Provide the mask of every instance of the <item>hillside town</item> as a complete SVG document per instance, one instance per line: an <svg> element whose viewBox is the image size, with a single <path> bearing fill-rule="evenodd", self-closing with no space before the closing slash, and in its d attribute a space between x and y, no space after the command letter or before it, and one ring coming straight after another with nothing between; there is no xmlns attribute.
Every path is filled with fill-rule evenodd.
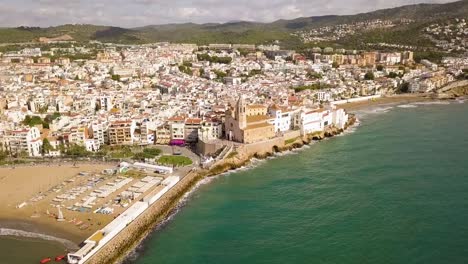
<svg viewBox="0 0 468 264"><path fill-rule="evenodd" d="M336 41L360 31L366 31L371 30L391 28L400 25L406 25L414 22L414 20L408 19L390 20L374 19L360 22L350 23L345 23L332 26L326 26L315 29L307 30L301 30L296 32L291 35L296 36L301 38L303 42L307 43L311 42L332 41Z"/></svg>
<svg viewBox="0 0 468 264"><path fill-rule="evenodd" d="M299 131L302 136L332 127L343 129L348 119L348 114L338 105L351 99L390 95L403 92L424 93L435 91L462 76L468 64L464 58L447 58L442 66L427 60L415 62L413 51L396 52L362 51L327 48L315 48L305 55L273 45L212 44L206 45L159 43L147 45L101 45L96 48L74 46L44 50L40 48L26 48L2 54L0 68L0 151L11 157L51 157L77 155L83 156L104 151L109 146L141 146L156 145L189 146L205 155L213 155L220 147L207 148L206 146L220 146L232 144L252 144L278 137L291 131ZM70 59L70 55L97 54L89 59Z"/></svg>
<svg viewBox="0 0 468 264"><path fill-rule="evenodd" d="M450 20L443 23L439 23L433 24L425 28L426 33L434 44L439 48L446 51L450 52L454 51L459 52L463 52L467 50L468 44L467 38L468 34L468 26L464 18L455 18L457 19Z"/></svg>

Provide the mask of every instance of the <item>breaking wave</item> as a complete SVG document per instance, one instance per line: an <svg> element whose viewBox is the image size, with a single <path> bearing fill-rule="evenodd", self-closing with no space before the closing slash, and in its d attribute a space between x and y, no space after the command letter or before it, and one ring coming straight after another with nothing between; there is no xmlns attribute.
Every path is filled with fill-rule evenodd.
<svg viewBox="0 0 468 264"><path fill-rule="evenodd" d="M403 105L399 105L396 107L403 108L417 108L417 105L411 104L405 104Z"/></svg>
<svg viewBox="0 0 468 264"><path fill-rule="evenodd" d="M80 248L76 245L76 244L71 241L65 239L59 238L53 236L37 233L20 230L5 228L0 228L0 236L10 236L26 238L31 238L58 242L62 244L68 249L72 250L76 250Z"/></svg>

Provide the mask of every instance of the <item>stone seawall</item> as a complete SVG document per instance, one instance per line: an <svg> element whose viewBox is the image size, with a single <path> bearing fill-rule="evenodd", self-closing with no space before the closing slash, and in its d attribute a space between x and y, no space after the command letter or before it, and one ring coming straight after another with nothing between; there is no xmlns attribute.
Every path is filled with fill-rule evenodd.
<svg viewBox="0 0 468 264"><path fill-rule="evenodd" d="M122 231L86 262L88 264L101 264L116 263L124 260L126 254L138 246L147 235L160 223L167 218L180 199L188 191L202 178L198 173L192 172L187 175L176 185L164 195L155 203L143 213L136 220L131 223Z"/></svg>

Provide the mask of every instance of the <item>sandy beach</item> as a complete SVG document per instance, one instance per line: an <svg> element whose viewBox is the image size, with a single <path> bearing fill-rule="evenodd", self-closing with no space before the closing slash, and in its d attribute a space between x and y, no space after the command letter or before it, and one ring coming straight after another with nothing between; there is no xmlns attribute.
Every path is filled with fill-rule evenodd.
<svg viewBox="0 0 468 264"><path fill-rule="evenodd" d="M425 94L401 94L403 95L398 95L383 97L374 100L370 100L358 102L349 103L337 105L338 107L343 108L347 111L351 113L360 110L376 106L388 104L407 104L416 102L429 101L434 100L429 96Z"/></svg>
<svg viewBox="0 0 468 264"><path fill-rule="evenodd" d="M100 227L92 228L91 223L89 229L82 230L74 226L67 221L59 222L52 216L45 213L49 211L56 213L50 202L54 195L50 190L60 184L77 176L78 173L83 172L98 173L105 169L112 168L111 164L84 163L74 166L71 162L57 165L38 165L30 166L26 165L13 167L4 167L0 168L0 198L2 202L0 205L0 227L21 230L53 236L69 240L77 244L92 233L94 229L98 229ZM63 211L67 218L84 218L84 215L80 215L76 212ZM92 218L99 218L97 221L107 222L112 220L112 217L107 215L96 215ZM37 202L31 202L32 198L44 195L46 197ZM21 208L16 207L23 203L27 203ZM89 219L83 219L80 221L85 221ZM97 219L92 219L94 223Z"/></svg>

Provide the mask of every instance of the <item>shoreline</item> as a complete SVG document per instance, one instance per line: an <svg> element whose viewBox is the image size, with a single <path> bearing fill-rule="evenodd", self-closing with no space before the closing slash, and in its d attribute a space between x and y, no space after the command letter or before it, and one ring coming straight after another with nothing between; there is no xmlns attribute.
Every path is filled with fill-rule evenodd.
<svg viewBox="0 0 468 264"><path fill-rule="evenodd" d="M128 226L129 230L133 225L131 238L119 242L111 241L92 257L87 263L126 263L138 247L142 245L151 233L160 229L183 207L187 197L198 189L204 180L213 178L222 174L237 170L250 164L254 159L263 160L274 156L278 153L300 149L313 144L313 142L340 135L352 128L356 126L357 117L353 116L352 121L344 130L331 132L322 132L321 135L311 135L299 138L293 143L270 152L260 153L256 153L252 155L240 152L237 157L221 160L209 170L200 170L187 174L175 188L162 197L161 202L154 204L150 210L140 220L146 222L143 226L132 223ZM419 95L406 96L385 97L372 101L367 101L338 105L338 107L346 109L348 113L367 109L388 104L405 104L424 101L439 101L435 98L430 98ZM49 228L42 224L35 223L34 227L42 231L37 234L47 236L53 232L57 232L50 224ZM18 168L23 167L52 167L41 163L37 164L24 164L12 165ZM91 165L102 164L116 164L111 162L76 161L77 165L93 164ZM8 221L18 222L14 217L7 219L0 216L0 228ZM62 237L70 238L72 233L59 232L60 236L51 236L59 239ZM70 240L82 242L83 237L79 235ZM73 163L71 162L60 165L64 167ZM20 231L31 232L28 230L16 229ZM29 222L21 218L20 222ZM119 234L118 236L125 236L125 234ZM124 229L121 233L128 231Z"/></svg>
<svg viewBox="0 0 468 264"><path fill-rule="evenodd" d="M314 142L340 135L348 129L355 126L357 119L353 115L344 130L338 129L321 132L320 135L315 134L299 138L291 144L277 149L273 152L256 153L251 155L239 153L239 157L235 157L222 160L210 169L187 175L179 184L176 188L167 193L167 197L162 197L161 204L155 206L142 215L142 219L136 219L147 223L140 224L133 222L127 226L127 230L123 230L120 234L107 244L86 262L91 264L118 263L127 263L134 254L136 249L143 245L144 241L156 230L162 227L183 207L185 199L191 195L197 188L203 180L214 178L224 173L230 172L244 167L250 164L254 159L263 160L273 157L278 153L300 149L310 145ZM135 239L130 239L129 234Z"/></svg>
<svg viewBox="0 0 468 264"><path fill-rule="evenodd" d="M77 177L77 174L82 171L100 171L109 167L110 163L98 163L83 162L75 165L68 163L48 166L43 164L14 166L14 169L9 166L0 167L0 197L3 202L0 207L0 228L4 229L15 230L15 236L19 241L23 235L26 238L33 234L39 239L43 236L51 240L52 236L56 241L67 241L67 248L74 249L88 236L91 231L87 230L81 230L73 226L68 222L58 222L50 216L45 214L46 210L50 208L46 200L37 202L30 202L31 199L42 193L50 193L52 189L59 185L64 181ZM23 208L17 208L18 204L27 203Z"/></svg>
<svg viewBox="0 0 468 264"><path fill-rule="evenodd" d="M165 214L166 218L152 224L152 228L148 229L132 243L127 249L123 251L110 262L125 264L133 263L138 256L137 249L143 247L145 240L149 239L152 233L161 229L176 215L178 211L182 209L190 196L197 190L199 186L203 184L206 179L209 183L213 179L226 173L233 172L250 164L255 159L259 161L267 160L275 157L279 157L278 153L283 153L287 151L301 150L312 145L316 142L321 141L330 137L327 137L314 140L311 136L309 142L297 145L295 141L290 148L273 153L267 153L263 155L255 155L251 156L239 164L232 166L226 159L221 162L230 164L214 174L208 172L195 182L191 186L175 203L175 205L167 209ZM366 101L339 105L336 107L344 108L348 113L357 111L369 110L379 106L390 105L400 105L418 102L446 100L445 99L431 98L426 95L414 94L415 95L403 96L382 97L374 101ZM341 136L351 129L353 129L360 125L360 121L357 116L353 115L352 124L347 125L345 129L339 133L331 137ZM103 264L107 262L89 262ZM214 166L210 171L216 168Z"/></svg>
<svg viewBox="0 0 468 264"><path fill-rule="evenodd" d="M79 248L77 244L76 244L72 241L65 239L45 234L41 233L31 232L18 229L2 228L4 227L0 228L0 237L12 237L17 238L20 240L34 239L40 241L49 241L58 243L62 245L68 250L75 250Z"/></svg>

